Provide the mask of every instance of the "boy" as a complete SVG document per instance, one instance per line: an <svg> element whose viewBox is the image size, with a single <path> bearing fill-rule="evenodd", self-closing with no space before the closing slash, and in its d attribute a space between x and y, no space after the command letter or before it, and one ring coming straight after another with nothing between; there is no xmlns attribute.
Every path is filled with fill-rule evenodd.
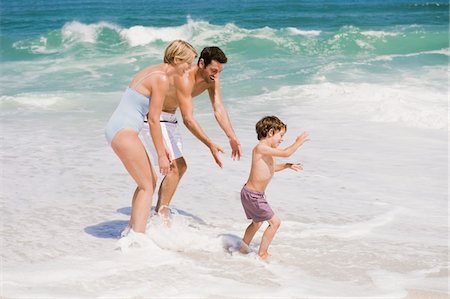
<svg viewBox="0 0 450 299"><path fill-rule="evenodd" d="M252 220L251 224L247 227L240 248L240 253L248 253L248 246L256 233L264 221L268 221L269 225L263 235L258 254L263 259L269 258L268 248L276 232L280 225L280 220L274 213L267 202L265 198L264 192L274 173L275 172L289 168L296 171L304 169L301 163L289 163L275 164L275 157L290 157L308 138L308 133L303 133L297 137L293 144L284 149L277 148L283 140L287 127L281 120L274 116L266 116L256 123L256 127L257 137L260 141L254 148L252 152L252 161L250 173L248 180L241 191L241 201L247 218Z"/></svg>

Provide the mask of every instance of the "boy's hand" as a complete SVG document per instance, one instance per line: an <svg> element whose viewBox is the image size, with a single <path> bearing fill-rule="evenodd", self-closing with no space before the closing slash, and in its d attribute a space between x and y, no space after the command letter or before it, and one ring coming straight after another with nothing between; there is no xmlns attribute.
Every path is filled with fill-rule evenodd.
<svg viewBox="0 0 450 299"><path fill-rule="evenodd" d="M222 162L219 156L219 152L224 153L224 150L219 146L213 143L211 143L210 148L210 150L215 160L215 161L220 168L222 168Z"/></svg>
<svg viewBox="0 0 450 299"><path fill-rule="evenodd" d="M289 168L295 171L298 171L303 170L303 164L299 163L287 163L287 168Z"/></svg>
<svg viewBox="0 0 450 299"><path fill-rule="evenodd" d="M302 144L307 141L309 140L309 136L308 133L304 132L302 134L297 137L295 142L297 142L301 144Z"/></svg>

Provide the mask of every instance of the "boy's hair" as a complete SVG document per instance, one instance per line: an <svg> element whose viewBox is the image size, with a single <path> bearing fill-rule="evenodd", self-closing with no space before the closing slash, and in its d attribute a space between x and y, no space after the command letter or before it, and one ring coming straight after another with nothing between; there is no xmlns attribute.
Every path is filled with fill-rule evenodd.
<svg viewBox="0 0 450 299"><path fill-rule="evenodd" d="M272 128L274 132L278 132L282 130L282 129L287 130L287 125L283 123L280 119L275 116L266 116L259 120L256 125L257 139L260 140L267 137L267 135Z"/></svg>
<svg viewBox="0 0 450 299"><path fill-rule="evenodd" d="M193 46L187 42L182 40L173 40L166 48L164 54L164 63L172 64L174 63L174 59L177 58L181 60L182 62L191 61L199 55Z"/></svg>
<svg viewBox="0 0 450 299"><path fill-rule="evenodd" d="M201 58L202 59L204 60L205 67L210 64L212 60L216 60L218 62L223 64L227 63L227 58L223 51L218 47L213 46L215 47L206 47L202 50L197 64L199 64Z"/></svg>

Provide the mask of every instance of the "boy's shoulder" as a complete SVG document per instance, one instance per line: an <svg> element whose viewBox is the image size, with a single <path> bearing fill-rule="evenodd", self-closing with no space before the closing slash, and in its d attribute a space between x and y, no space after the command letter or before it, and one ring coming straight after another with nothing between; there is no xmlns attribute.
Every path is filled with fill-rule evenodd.
<svg viewBox="0 0 450 299"><path fill-rule="evenodd" d="M262 147L260 146L263 146L260 140L253 148L253 151L256 151Z"/></svg>
<svg viewBox="0 0 450 299"><path fill-rule="evenodd" d="M257 154L257 153L261 154L261 150L268 147L269 146L265 144L260 141L259 143L254 146L253 150L253 154Z"/></svg>

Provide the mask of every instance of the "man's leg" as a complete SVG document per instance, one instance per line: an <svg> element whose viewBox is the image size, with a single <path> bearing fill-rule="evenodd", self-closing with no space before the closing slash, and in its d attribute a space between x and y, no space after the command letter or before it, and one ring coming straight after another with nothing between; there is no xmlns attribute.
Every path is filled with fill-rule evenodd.
<svg viewBox="0 0 450 299"><path fill-rule="evenodd" d="M155 211L167 219L169 211L168 207L170 203L175 192L179 182L186 171L187 167L186 163L183 157L179 157L173 161L173 165L170 172L165 176L160 185L158 193L158 200Z"/></svg>

